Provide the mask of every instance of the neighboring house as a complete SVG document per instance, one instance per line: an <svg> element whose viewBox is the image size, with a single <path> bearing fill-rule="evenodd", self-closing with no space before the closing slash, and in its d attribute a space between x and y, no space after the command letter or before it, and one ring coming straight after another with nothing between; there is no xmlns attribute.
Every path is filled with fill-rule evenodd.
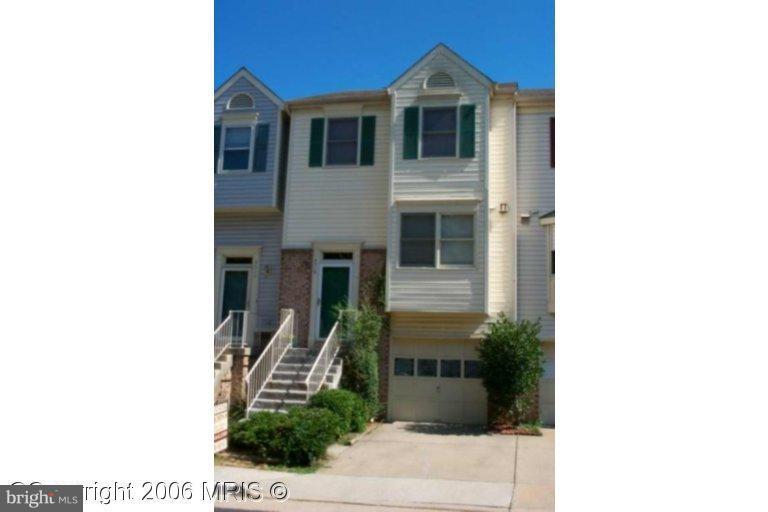
<svg viewBox="0 0 768 512"><path fill-rule="evenodd" d="M279 306L296 310L298 343L311 346L325 338L334 322L334 307L343 302L355 308L365 290L385 270L386 309L390 314L390 339L380 352L382 396L390 420L484 423L487 416L486 395L479 378L476 347L490 320L503 311L514 318L542 319L542 337L547 358L546 372L540 387L540 406L545 422L554 423L554 121L554 91L520 91L515 83L496 83L441 43L409 68L387 88L327 94L286 102L291 114Z"/></svg>
<svg viewBox="0 0 768 512"><path fill-rule="evenodd" d="M284 192L284 162L280 149L287 141L283 140L289 124L283 101L244 67L236 73L216 90L214 101L215 124L214 128L215 282L214 324L218 325L231 310L250 312L246 338L253 344L276 330L278 319L278 294L282 229L282 199Z"/></svg>

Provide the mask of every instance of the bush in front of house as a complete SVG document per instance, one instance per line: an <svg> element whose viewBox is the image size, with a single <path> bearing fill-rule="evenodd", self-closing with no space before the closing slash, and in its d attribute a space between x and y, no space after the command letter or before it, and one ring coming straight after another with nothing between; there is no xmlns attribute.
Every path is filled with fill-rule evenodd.
<svg viewBox="0 0 768 512"><path fill-rule="evenodd" d="M234 448L246 451L256 458L265 460L282 459L284 450L282 443L287 433L291 430L292 426L288 415L273 412L261 411L251 415L245 420L233 422L229 428L229 439Z"/></svg>
<svg viewBox="0 0 768 512"><path fill-rule="evenodd" d="M343 359L342 387L355 393L363 399L368 409L367 417L375 416L379 410L378 392L379 384L377 347L384 320L374 309L368 306L362 306L354 321L353 338L344 348Z"/></svg>
<svg viewBox="0 0 768 512"><path fill-rule="evenodd" d="M288 465L311 465L319 458L325 454L326 449L342 435L342 421L337 415L328 409L297 407L290 410L287 416L291 427L282 442L282 462Z"/></svg>
<svg viewBox="0 0 768 512"><path fill-rule="evenodd" d="M246 453L256 459L267 462L276 462L288 465L306 466L312 464L325 453L326 449L342 435L342 420L329 409L297 407L285 413L263 411L252 414L246 419L236 422L230 426L229 438L233 448Z"/></svg>
<svg viewBox="0 0 768 512"><path fill-rule="evenodd" d="M361 397L350 391L342 389L331 389L321 391L312 396L309 402L310 408L321 408L329 410L337 415L341 421L343 433L352 432L362 432L365 428L367 422L368 414L367 406Z"/></svg>
<svg viewBox="0 0 768 512"><path fill-rule="evenodd" d="M513 425L517 425L530 409L535 389L543 373L543 361L544 357L539 338L541 326L539 321L533 322L525 320L517 322L510 320L505 314L500 314L498 319L490 325L490 329L478 346L481 376L488 395L488 400L493 422L502 422L511 421Z"/></svg>

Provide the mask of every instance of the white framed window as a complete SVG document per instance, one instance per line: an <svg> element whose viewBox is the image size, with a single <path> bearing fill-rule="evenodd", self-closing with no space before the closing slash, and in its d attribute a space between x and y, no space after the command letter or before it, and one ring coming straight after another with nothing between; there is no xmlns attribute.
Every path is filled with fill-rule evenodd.
<svg viewBox="0 0 768 512"><path fill-rule="evenodd" d="M474 265L474 226L475 218L474 214L456 213L447 214L431 213L402 213L400 227L400 267L446 268L457 267L470 267Z"/></svg>
<svg viewBox="0 0 768 512"><path fill-rule="evenodd" d="M224 173L229 172L249 172L252 165L252 152L254 132L253 126L225 126L223 127L222 140L223 138L220 172Z"/></svg>
<svg viewBox="0 0 768 512"><path fill-rule="evenodd" d="M421 107L421 121L419 125L421 129L420 138L421 158L457 157L458 141L458 106L440 106L436 107Z"/></svg>
<svg viewBox="0 0 768 512"><path fill-rule="evenodd" d="M347 117L343 118L326 118L325 157L325 165L329 166L340 165L358 165L359 148L360 140L360 117Z"/></svg>
<svg viewBox="0 0 768 512"><path fill-rule="evenodd" d="M254 100L249 94L245 93L239 93L231 97L227 105L227 110L252 110L254 107Z"/></svg>

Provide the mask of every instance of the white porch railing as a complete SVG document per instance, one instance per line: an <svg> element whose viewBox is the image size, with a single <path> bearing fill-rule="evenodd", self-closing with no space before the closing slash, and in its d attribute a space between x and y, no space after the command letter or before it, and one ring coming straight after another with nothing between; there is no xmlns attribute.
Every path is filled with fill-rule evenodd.
<svg viewBox="0 0 768 512"><path fill-rule="evenodd" d="M246 376L247 394L247 406L249 411L258 395L261 391L271 375L280 360L292 343L294 334L294 322L295 314L293 309L283 309L281 312L281 322L277 331L260 355L256 362Z"/></svg>
<svg viewBox="0 0 768 512"><path fill-rule="evenodd" d="M230 347L242 347L247 345L247 339L250 320L250 313L247 311L230 311L229 314L216 329L214 332L214 362Z"/></svg>
<svg viewBox="0 0 768 512"><path fill-rule="evenodd" d="M305 381L308 399L320 389L326 377L327 372L338 352L341 344L341 330L340 323L337 320L323 344Z"/></svg>

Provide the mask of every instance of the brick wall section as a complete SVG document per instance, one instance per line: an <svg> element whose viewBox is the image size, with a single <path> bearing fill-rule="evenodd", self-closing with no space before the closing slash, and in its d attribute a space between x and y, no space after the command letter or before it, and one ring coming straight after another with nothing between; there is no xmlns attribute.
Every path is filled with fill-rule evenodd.
<svg viewBox="0 0 768 512"><path fill-rule="evenodd" d="M362 250L360 266L360 288L359 292L360 304L376 302L376 291L374 283L377 277L383 274L386 264L386 250ZM388 392L389 362L389 328L385 325L380 337L378 349L379 383L379 400L386 411Z"/></svg>
<svg viewBox="0 0 768 512"><path fill-rule="evenodd" d="M311 249L304 250L283 250L281 257L280 288L279 297L279 308L290 308L295 310L296 318L296 337L298 346L307 346L309 328L312 278L312 264L313 254Z"/></svg>

